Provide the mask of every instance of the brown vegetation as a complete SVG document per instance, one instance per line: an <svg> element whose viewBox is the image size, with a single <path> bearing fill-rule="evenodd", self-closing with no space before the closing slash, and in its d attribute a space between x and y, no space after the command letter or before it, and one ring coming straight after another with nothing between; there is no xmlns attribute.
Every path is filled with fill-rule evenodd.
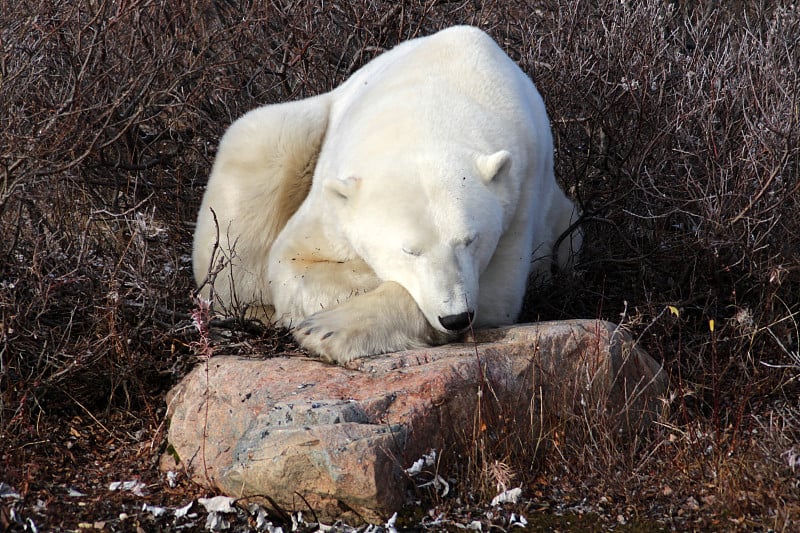
<svg viewBox="0 0 800 533"><path fill-rule="evenodd" d="M462 496L494 470L523 484L531 501L587 501L625 519L650 516L675 527L786 528L800 520L798 387L800 283L800 11L787 1L709 3L677 0L619 1L615 0L323 2L193 0L188 2L0 0L0 264L0 479L21 491L27 505L66 498L58 487L73 483L102 488L107 476L136 471L159 486L151 460L163 444L163 394L194 363L190 263L191 227L219 137L231 120L255 106L317 94L334 87L365 62L396 43L460 22L482 26L531 75L547 102L557 142L557 175L585 210L586 249L576 275L562 273L551 288L530 294L525 319L598 317L622 323L668 371L674 388L669 412L648 437L626 444L577 412L575 425L547 437L538 456L521 458L487 437L485 456L460 484ZM280 332L244 330L234 324L220 341L229 350L275 352L287 342ZM76 520L45 510L46 519L30 511L35 521L74 529ZM185 494L155 489L165 501L200 489L184 486ZM97 503L81 516L115 512Z"/></svg>

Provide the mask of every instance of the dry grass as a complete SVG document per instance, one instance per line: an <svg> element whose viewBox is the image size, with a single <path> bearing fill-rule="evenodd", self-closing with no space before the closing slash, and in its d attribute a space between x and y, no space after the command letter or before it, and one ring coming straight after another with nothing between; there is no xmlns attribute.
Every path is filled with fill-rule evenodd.
<svg viewBox="0 0 800 533"><path fill-rule="evenodd" d="M513 456L486 442L477 467L488 487L503 464L536 495L540 484L565 499L577 494L644 516L684 511L688 521L704 515L733 527L788 529L789 520L799 520L800 416L798 412L800 266L800 12L787 1L710 3L677 0L494 2L255 2L250 5L210 0L177 3L142 0L65 3L46 0L18 3L0 0L0 230L5 237L0 252L0 440L6 481L21 484L29 473L15 448L40 441L77 414L114 432L113 419L160 429L164 392L195 360L192 350L190 244L193 221L219 136L233 119L256 105L304 97L330 89L371 58L400 41L456 23L471 23L486 29L535 80L549 107L557 143L557 175L587 213L585 251L576 275L562 274L554 287L530 294L525 318L599 317L622 323L669 372L674 394L669 413L649 436L628 444L603 434L602 424L553 433L537 458ZM259 336L233 329L223 341L239 349L281 350L286 340L275 331ZM57 446L44 445L40 462Z"/></svg>

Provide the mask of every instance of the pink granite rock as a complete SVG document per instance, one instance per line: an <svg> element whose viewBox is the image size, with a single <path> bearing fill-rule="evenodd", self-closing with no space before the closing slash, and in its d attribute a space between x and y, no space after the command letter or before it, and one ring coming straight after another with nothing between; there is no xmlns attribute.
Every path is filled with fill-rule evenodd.
<svg viewBox="0 0 800 533"><path fill-rule="evenodd" d="M340 518L380 522L403 505L408 477L403 471L430 449L448 450L451 455L463 450L473 430L480 389L484 408L492 404L505 414L505 429L515 432L514 438L533 447L540 436L574 417L598 416L623 432L642 428L656 412L668 381L660 365L633 344L628 335L612 323L587 320L530 324L477 332L477 342L400 352L356 360L344 367L332 366L315 359L292 357L252 359L220 355L194 369L168 395L169 441L172 451L162 459L162 468L185 468L195 480L232 496L267 495L282 508L304 510L310 505L322 521ZM493 423L487 412L482 423Z"/></svg>

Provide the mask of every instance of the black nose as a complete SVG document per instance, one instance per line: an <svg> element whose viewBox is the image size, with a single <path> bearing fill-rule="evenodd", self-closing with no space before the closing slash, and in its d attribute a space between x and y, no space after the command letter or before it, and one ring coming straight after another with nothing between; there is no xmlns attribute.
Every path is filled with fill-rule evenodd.
<svg viewBox="0 0 800 533"><path fill-rule="evenodd" d="M460 331L466 329L472 321L474 314L475 313L470 311L454 315L450 315L438 318L443 327L451 331Z"/></svg>

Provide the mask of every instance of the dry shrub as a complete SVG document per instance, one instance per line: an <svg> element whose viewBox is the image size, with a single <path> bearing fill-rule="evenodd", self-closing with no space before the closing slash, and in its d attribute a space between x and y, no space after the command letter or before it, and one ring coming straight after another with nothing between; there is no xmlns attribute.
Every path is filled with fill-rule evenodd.
<svg viewBox="0 0 800 533"><path fill-rule="evenodd" d="M782 382L763 362L796 364L800 266L800 225L795 214L800 206L800 141L798 87L800 16L794 7L705 9L681 10L669 2L599 2L596 7L584 2L554 7L550 13L558 34L548 36L552 49L543 40L533 64L548 62L553 69L537 69L539 84L550 98L558 143L560 175L574 188L589 215L582 285L596 292L597 313L618 320L626 301L634 307L630 319L644 327L670 304L681 310L679 325L665 320L649 329L650 337L642 340L677 375L680 368L705 388L711 379L724 384L729 373L733 381L769 388ZM709 330L711 319L716 324L713 336Z"/></svg>
<svg viewBox="0 0 800 533"><path fill-rule="evenodd" d="M458 23L481 25L533 76L548 105L557 142L557 174L585 211L586 247L577 275L561 274L553 287L531 292L525 318L599 317L624 322L649 352L666 364L679 398L670 425L708 419L711 430L746 427L747 413L774 395L790 394L799 367L797 314L800 310L800 140L797 66L800 62L800 13L787 2L595 1L485 2L228 2L209 0L169 2L95 0L75 3L40 0L24 4L0 0L0 229L5 237L0 254L0 426L8 438L47 430L34 424L62 411L85 410L99 416L109 407L158 408L158 398L192 360L190 244L192 225L219 136L233 119L257 105L305 97L334 87L371 58L400 41ZM573 442L559 440L560 449L582 458L594 437L578 430ZM679 317L663 312L667 305L678 308ZM610 455L617 441L601 447Z"/></svg>
<svg viewBox="0 0 800 533"><path fill-rule="evenodd" d="M199 186L204 182L211 159L211 142L232 118L245 110L234 96L249 90L266 90L252 82L260 62L233 52L248 49L247 43L264 38L262 24L229 26L224 14L213 10L214 3L191 3L178 6L147 2L84 2L72 4L44 1L29 6L26 15L12 2L3 2L0 32L3 57L0 90L4 121L0 128L1 222L4 235L0 296L3 330L1 426L11 430L40 413L75 404L94 411L110 405L149 404L154 390L170 378L171 359L184 343L173 333L186 312L190 290L188 246ZM244 67L239 75L233 65Z"/></svg>
<svg viewBox="0 0 800 533"><path fill-rule="evenodd" d="M218 139L228 123L256 105L310 96L330 89L367 61L395 43L442 28L460 6L416 4L279 2L243 4L202 0L180 3L146 1L65 3L42 0L21 6L7 1L0 2L0 100L4 119L0 129L0 225L6 237L0 257L0 318L2 342L0 425L12 433L41 414L65 407L98 412L109 406L146 403L175 377L176 355L186 355L191 338L189 310L192 287L189 260L192 224ZM466 21L481 25L499 18L497 11L473 10Z"/></svg>
<svg viewBox="0 0 800 533"><path fill-rule="evenodd" d="M800 83L795 65L800 64L800 11L786 3L730 3L723 7L687 2L548 2L528 57L524 58L549 106L557 142L557 172L587 212L585 250L578 280L567 275L551 289L532 295L527 316L599 316L624 323L647 350L666 365L676 394L671 416L661 421L665 433L652 441L638 441L637 457L667 457L670 465L634 460L614 437L603 433L603 424L564 427L561 456L552 456L549 470L625 486L641 471L659 470L686 483L716 487L731 512L746 507L738 495L747 479L763 479L749 471L767 456L774 461L779 454L765 449L798 432L789 423L778 433L761 433L762 450L753 450L754 412L772 408L774 400L796 397L798 368L798 315L800 311L800 176ZM777 488L756 507L787 508ZM781 476L775 485L792 492ZM622 479L608 478L608 472L623 472Z"/></svg>

